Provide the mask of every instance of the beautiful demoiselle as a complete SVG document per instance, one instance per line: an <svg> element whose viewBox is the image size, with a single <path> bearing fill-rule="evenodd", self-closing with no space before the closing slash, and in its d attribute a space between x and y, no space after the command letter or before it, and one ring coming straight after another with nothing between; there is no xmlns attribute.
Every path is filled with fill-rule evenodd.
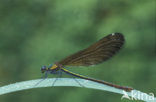
<svg viewBox="0 0 156 102"><path fill-rule="evenodd" d="M84 79L89 80L100 83L110 86L127 91L131 91L132 89L132 88L116 85L111 83L99 80L98 80L81 75L74 73L66 69L65 70L65 66L86 66L95 65L101 63L110 58L114 55L120 50L124 43L124 36L120 33L114 33L110 34L93 44L87 48L76 53L60 61L55 63L54 65L47 68L48 67L44 66L41 68L41 72L44 73L44 71L47 77L47 73L55 74L59 74L59 72L64 72L70 75L80 78Z"/></svg>

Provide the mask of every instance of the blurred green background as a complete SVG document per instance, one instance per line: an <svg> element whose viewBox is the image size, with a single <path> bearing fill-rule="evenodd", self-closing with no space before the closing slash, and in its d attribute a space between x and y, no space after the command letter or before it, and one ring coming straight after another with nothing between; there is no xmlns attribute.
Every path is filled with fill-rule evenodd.
<svg viewBox="0 0 156 102"><path fill-rule="evenodd" d="M115 32L120 32L124 34L126 42L123 48L116 56L100 65L89 67L76 67L70 68L71 71L98 79L99 79L125 86L129 86L147 93L154 93L156 96L156 42L155 38L156 32L156 0L81 0L77 1L71 0L0 0L0 86L21 81L36 79L41 77L40 68L43 65L47 65L58 61L67 56L87 47L96 41L109 34ZM121 100L121 95L104 91L83 88L69 87L49 87L47 88L41 88L28 90L7 94L0 96L0 102L52 102L131 102L130 100L126 99ZM49 75L49 77L54 77L53 75ZM141 101L133 101L136 102L143 102Z"/></svg>

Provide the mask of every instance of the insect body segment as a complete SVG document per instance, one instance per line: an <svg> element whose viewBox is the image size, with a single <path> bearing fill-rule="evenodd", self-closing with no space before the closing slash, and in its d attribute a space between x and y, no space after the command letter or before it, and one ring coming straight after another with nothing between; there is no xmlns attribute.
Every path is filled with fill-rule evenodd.
<svg viewBox="0 0 156 102"><path fill-rule="evenodd" d="M51 66L50 70L53 70L58 68L59 67L55 64L52 66Z"/></svg>
<svg viewBox="0 0 156 102"><path fill-rule="evenodd" d="M48 67L48 69L46 66L42 66L41 68L41 72L43 73L47 72L45 73L58 74L58 70L61 68L56 64L52 65L51 63Z"/></svg>

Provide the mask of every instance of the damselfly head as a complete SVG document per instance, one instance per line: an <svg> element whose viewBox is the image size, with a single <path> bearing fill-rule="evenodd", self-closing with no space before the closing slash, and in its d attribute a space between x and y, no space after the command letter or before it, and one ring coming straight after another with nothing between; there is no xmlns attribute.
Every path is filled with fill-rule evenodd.
<svg viewBox="0 0 156 102"><path fill-rule="evenodd" d="M46 66L42 66L41 68L41 72L44 73L46 70L47 72L47 70Z"/></svg>

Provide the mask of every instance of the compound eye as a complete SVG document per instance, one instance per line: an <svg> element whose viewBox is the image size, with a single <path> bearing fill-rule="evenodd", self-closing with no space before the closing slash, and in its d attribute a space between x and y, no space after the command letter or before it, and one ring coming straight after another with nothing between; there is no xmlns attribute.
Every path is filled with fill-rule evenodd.
<svg viewBox="0 0 156 102"><path fill-rule="evenodd" d="M42 66L41 69L41 70L45 70L46 68L46 66Z"/></svg>
<svg viewBox="0 0 156 102"><path fill-rule="evenodd" d="M41 69L42 73L43 72L46 70L46 66L42 66Z"/></svg>

